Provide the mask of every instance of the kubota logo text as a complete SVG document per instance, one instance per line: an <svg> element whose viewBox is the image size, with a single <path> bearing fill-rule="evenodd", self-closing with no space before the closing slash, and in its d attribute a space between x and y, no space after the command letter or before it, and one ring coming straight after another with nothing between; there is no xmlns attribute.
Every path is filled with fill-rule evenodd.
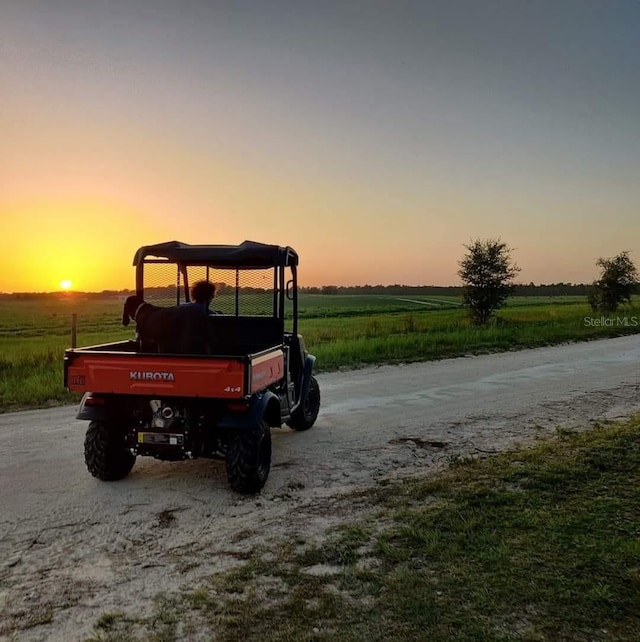
<svg viewBox="0 0 640 642"><path fill-rule="evenodd" d="M130 380L137 381L175 381L175 375L171 372L145 371L130 371Z"/></svg>

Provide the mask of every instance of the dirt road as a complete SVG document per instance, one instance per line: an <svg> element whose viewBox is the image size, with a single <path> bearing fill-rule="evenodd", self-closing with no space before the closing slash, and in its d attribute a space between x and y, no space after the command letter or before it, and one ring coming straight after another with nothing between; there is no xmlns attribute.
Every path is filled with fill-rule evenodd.
<svg viewBox="0 0 640 642"><path fill-rule="evenodd" d="M272 472L262 495L247 499L228 490L223 463L200 460L173 464L140 458L129 477L119 483L99 483L84 468L82 451L85 423L74 420L75 407L0 415L0 639L41 640L84 640L102 612L121 611L138 614L150 605L156 593L197 586L200 578L237 563L238 552L266 542L319 537L326 528L355 517L341 508L340 494L386 476L433 470L467 453L488 453L525 443L554 432L556 426L583 426L596 419L620 417L640 409L640 336L403 366L390 366L318 376L322 392L322 409L317 424L308 433L274 430Z"/></svg>

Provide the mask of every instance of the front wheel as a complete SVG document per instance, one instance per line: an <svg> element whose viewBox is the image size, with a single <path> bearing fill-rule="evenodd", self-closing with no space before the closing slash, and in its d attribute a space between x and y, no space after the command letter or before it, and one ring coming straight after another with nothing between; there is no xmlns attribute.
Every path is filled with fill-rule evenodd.
<svg viewBox="0 0 640 642"><path fill-rule="evenodd" d="M287 424L295 430L300 431L307 430L312 427L316 420L319 412L320 404L320 389L317 381L315 377L311 375L310 383L307 396L300 404L292 414Z"/></svg>
<svg viewBox="0 0 640 642"><path fill-rule="evenodd" d="M235 491L246 494L256 493L262 489L266 482L270 471L271 459L271 432L268 424L263 418L255 427L239 429L232 436L228 444L226 459L227 476L229 484Z"/></svg>
<svg viewBox="0 0 640 642"><path fill-rule="evenodd" d="M84 445L85 463L91 475L104 481L113 481L121 479L127 476L135 463L136 458L126 446L126 433L117 425L110 422L100 421L91 421L86 434Z"/></svg>

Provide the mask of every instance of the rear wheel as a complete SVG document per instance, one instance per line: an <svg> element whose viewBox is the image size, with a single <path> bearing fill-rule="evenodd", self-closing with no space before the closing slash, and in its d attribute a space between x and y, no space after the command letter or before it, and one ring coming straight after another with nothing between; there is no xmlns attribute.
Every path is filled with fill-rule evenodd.
<svg viewBox="0 0 640 642"><path fill-rule="evenodd" d="M113 481L121 479L127 476L135 463L136 458L126 446L126 434L120 426L111 422L99 421L92 421L89 425L86 435L84 445L85 462L88 470L95 477L104 481Z"/></svg>
<svg viewBox="0 0 640 642"><path fill-rule="evenodd" d="M231 438L228 445L226 459L227 475L229 484L235 491L246 494L256 493L262 489L266 482L270 471L271 459L271 434L269 424L263 419L258 425L250 428L239 429Z"/></svg>
<svg viewBox="0 0 640 642"><path fill-rule="evenodd" d="M290 427L298 431L302 431L307 430L312 427L316 420L319 412L320 404L320 391L318 383L315 377L311 376L308 392L306 397L291 415L291 417L287 423Z"/></svg>

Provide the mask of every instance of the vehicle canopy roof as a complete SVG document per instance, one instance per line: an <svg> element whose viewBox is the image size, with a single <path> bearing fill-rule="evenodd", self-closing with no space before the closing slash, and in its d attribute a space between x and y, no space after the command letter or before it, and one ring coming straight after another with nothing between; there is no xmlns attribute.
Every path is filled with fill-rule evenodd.
<svg viewBox="0 0 640 642"><path fill-rule="evenodd" d="M189 265L207 265L220 268L236 268L255 269L282 266L298 266L298 255L290 246L283 247L246 240L238 245L193 245L177 241L171 241L154 245L144 246L137 250L133 260L133 266L140 266L147 257L165 258L169 261Z"/></svg>

